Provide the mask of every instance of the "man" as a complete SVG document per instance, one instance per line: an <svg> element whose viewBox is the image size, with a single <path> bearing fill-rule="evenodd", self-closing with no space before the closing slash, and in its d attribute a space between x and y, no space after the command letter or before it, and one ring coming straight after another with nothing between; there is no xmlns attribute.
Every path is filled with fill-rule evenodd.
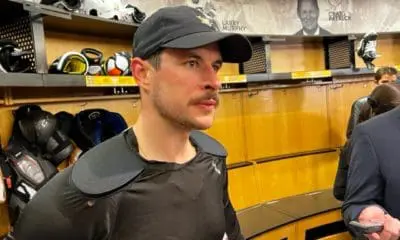
<svg viewBox="0 0 400 240"><path fill-rule="evenodd" d="M368 97L364 96L360 98L353 102L351 109L351 113L349 118L347 127L346 136L349 139L354 128L358 121L359 113L360 115L360 110L362 107L366 102ZM380 67L376 72L374 77L375 81L374 81L376 85L395 82L397 79L397 69L393 67Z"/></svg>
<svg viewBox="0 0 400 240"><path fill-rule="evenodd" d="M400 204L400 180L399 176L400 164L399 159L400 153L400 149L398 145L400 141L400 108L398 107L393 110L382 114L371 119L356 126L352 134L349 145L350 163L345 197L342 209L344 220L352 232L361 237L363 234L347 224L351 221L355 220L365 224L373 222L382 223L384 227L382 231L366 235L368 239L375 240L397 240L400 236Z"/></svg>
<svg viewBox="0 0 400 240"><path fill-rule="evenodd" d="M328 31L320 27L318 23L319 13L319 8L317 0L298 0L297 9L297 14L300 20L302 25L302 29L301 29L293 35L302 36L309 36L307 35L315 36L320 35L325 36L330 35L332 34Z"/></svg>
<svg viewBox="0 0 400 240"><path fill-rule="evenodd" d="M14 235L17 240L33 239L82 240L90 239L127 240L135 239L148 240L161 239L188 240L223 239L236 240L243 239L235 212L230 202L227 187L227 171L225 163L226 153L224 148L214 139L199 131L211 127L218 104L218 91L221 85L216 75L223 62L242 62L250 59L252 52L250 42L243 35L223 33L215 31L197 10L185 6L161 8L143 22L135 33L133 44L134 50L131 68L140 90L141 100L141 112L135 125L119 135L93 148L83 155L74 165L61 172L42 188L26 207L14 229Z"/></svg>

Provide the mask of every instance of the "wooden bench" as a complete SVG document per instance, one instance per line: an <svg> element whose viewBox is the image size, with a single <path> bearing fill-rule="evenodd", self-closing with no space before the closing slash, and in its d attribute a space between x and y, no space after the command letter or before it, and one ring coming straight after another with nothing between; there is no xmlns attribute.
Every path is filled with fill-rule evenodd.
<svg viewBox="0 0 400 240"><path fill-rule="evenodd" d="M335 199L331 189L302 195L290 197L257 205L237 212L242 231L246 239L275 239L279 240L304 239L351 239L342 221L340 212L341 202Z"/></svg>

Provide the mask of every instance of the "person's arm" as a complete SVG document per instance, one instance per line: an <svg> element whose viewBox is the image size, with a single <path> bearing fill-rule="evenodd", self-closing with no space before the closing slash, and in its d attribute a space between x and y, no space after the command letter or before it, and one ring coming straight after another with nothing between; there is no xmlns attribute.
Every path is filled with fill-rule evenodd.
<svg viewBox="0 0 400 240"><path fill-rule="evenodd" d="M244 240L244 238L241 232L240 226L237 218L236 213L231 203L229 195L228 186L228 174L227 169L225 164L223 164L224 183L223 187L224 195L224 207L225 219L226 233L228 237L228 240Z"/></svg>
<svg viewBox="0 0 400 240"><path fill-rule="evenodd" d="M348 121L347 127L346 134L347 139L350 139L352 134L353 130L359 121L358 120L358 119L360 115L361 109L364 104L365 103L360 102L361 100L359 99L352 103L352 105L350 115Z"/></svg>
<svg viewBox="0 0 400 240"><path fill-rule="evenodd" d="M345 145L343 147L340 152L337 171L336 176L334 182L333 191L334 197L338 200L343 201L344 199L345 192L347 183L347 179L349 164L349 159L350 157L348 153L349 152L348 147L349 149L349 141L346 141Z"/></svg>
<svg viewBox="0 0 400 240"><path fill-rule="evenodd" d="M381 222L383 225L383 229L381 232L368 234L367 236L369 240L390 239L398 239L400 235L400 221L389 214L381 205L383 201L384 181L380 171L379 160L376 152L375 147L368 134L362 131L362 128L356 127L351 140L351 155L347 187L344 202L342 208L345 223L351 231L359 235L356 230L349 226L349 222L353 220L363 223L376 222Z"/></svg>
<svg viewBox="0 0 400 240"><path fill-rule="evenodd" d="M91 200L81 194L73 185L70 178L71 168L67 169L59 173L44 186L37 193L24 209L13 229L12 236L17 240L35 239L80 240L105 239L111 231L112 222L115 216L115 205L112 204L112 199Z"/></svg>
<svg viewBox="0 0 400 240"><path fill-rule="evenodd" d="M360 106L359 111L357 122L355 122L355 126L356 125L363 122L368 120L372 117L371 112L372 114L372 109L370 105L367 103L365 103Z"/></svg>
<svg viewBox="0 0 400 240"><path fill-rule="evenodd" d="M383 195L384 183L379 168L380 168L377 155L375 151L375 148L368 134L363 132L361 128L356 127L352 135L349 148L350 154L350 162L345 197L342 208L345 223L348 224L353 220L357 220L363 210L370 206L376 206L383 209L380 205L383 200Z"/></svg>

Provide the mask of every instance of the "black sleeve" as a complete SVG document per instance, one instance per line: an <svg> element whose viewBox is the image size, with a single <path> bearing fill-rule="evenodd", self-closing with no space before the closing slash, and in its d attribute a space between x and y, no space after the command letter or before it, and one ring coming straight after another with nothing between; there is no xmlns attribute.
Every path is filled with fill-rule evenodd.
<svg viewBox="0 0 400 240"><path fill-rule="evenodd" d="M241 232L240 226L237 218L236 213L231 203L228 190L228 176L227 169L225 163L223 164L224 180L223 190L224 192L224 205L225 221L226 231L229 240L244 240L244 238Z"/></svg>
<svg viewBox="0 0 400 240"><path fill-rule="evenodd" d="M71 182L70 177L72 168L70 167L59 173L37 192L31 201L27 204L15 225L12 235L18 240L38 239L77 240L88 240L107 239L111 233L112 223L116 214L116 204L112 198L98 199L90 199L82 195L74 186Z"/></svg>
<svg viewBox="0 0 400 240"><path fill-rule="evenodd" d="M350 162L347 183L345 198L342 208L344 220L347 224L352 220L356 220L363 209L371 205L379 205L382 203L383 197L384 182L379 170L379 164L377 155L373 144L368 134L362 131L361 128L356 127L351 138L350 147Z"/></svg>
<svg viewBox="0 0 400 240"><path fill-rule="evenodd" d="M358 102L360 100L356 100L352 105L350 115L348 121L347 129L346 134L347 139L349 139L351 137L354 127L357 125L359 116L361 111L362 104Z"/></svg>

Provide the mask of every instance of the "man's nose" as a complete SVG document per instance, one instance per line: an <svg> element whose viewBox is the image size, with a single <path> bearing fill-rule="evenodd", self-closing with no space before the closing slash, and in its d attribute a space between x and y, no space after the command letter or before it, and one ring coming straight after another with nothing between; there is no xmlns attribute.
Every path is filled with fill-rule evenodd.
<svg viewBox="0 0 400 240"><path fill-rule="evenodd" d="M216 70L211 66L207 68L205 72L205 88L207 89L211 89L216 91L220 89L221 87L221 83L218 76Z"/></svg>

